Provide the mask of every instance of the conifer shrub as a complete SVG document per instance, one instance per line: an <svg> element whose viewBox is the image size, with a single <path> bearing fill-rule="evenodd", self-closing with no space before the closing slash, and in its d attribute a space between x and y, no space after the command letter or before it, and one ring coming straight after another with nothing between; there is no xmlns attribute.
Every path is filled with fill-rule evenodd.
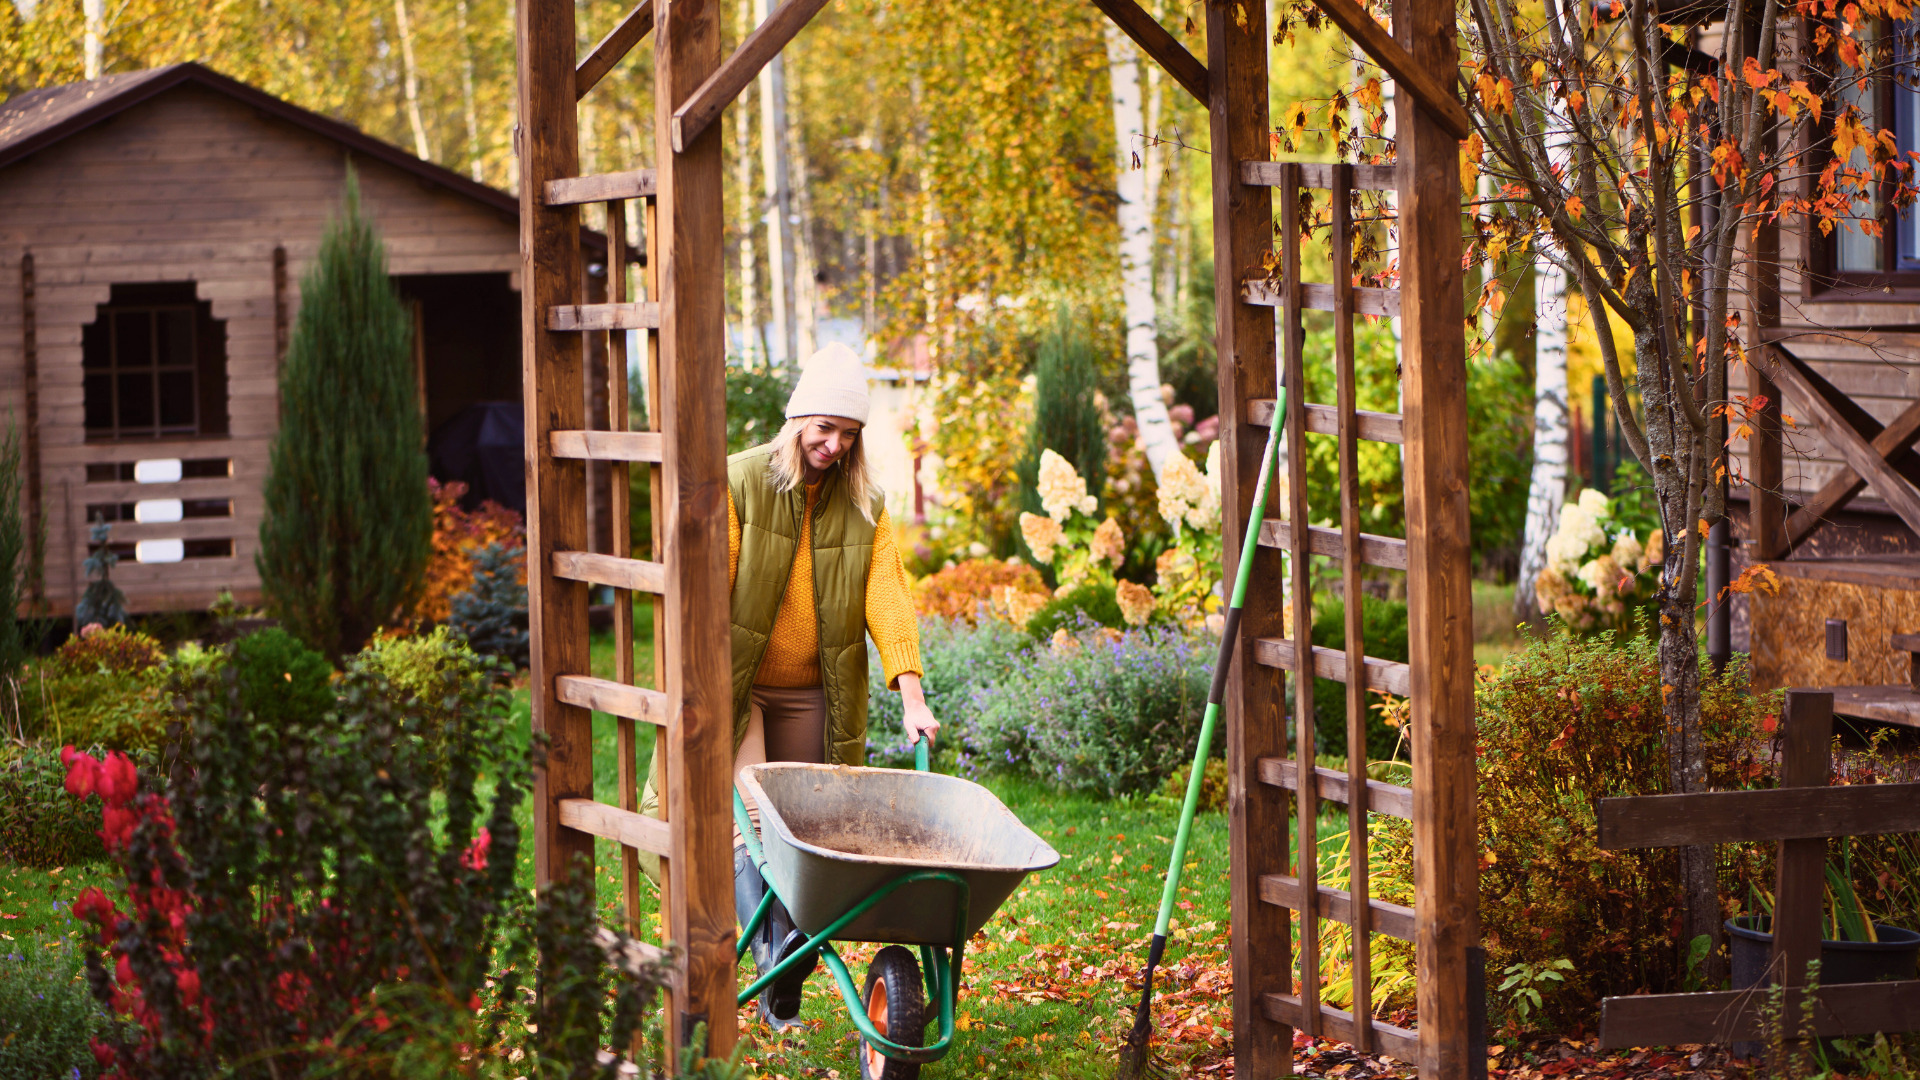
<svg viewBox="0 0 1920 1080"><path fill-rule="evenodd" d="M301 303L280 376L281 422L271 450L257 564L268 606L290 632L329 658L343 658L359 650L378 628L405 624L422 592L432 530L432 512L411 348L414 327L387 272L384 244L361 205L357 178L349 167L341 215L327 225L316 259L301 281Z"/></svg>
<svg viewBox="0 0 1920 1080"><path fill-rule="evenodd" d="M111 548L111 525L103 519L96 519L89 531L90 549L82 564L89 583L76 606L74 618L77 626L96 624L111 626L126 623L128 616L126 595L111 581L111 571L120 558Z"/></svg>
<svg viewBox="0 0 1920 1080"><path fill-rule="evenodd" d="M14 615L27 602L40 575L40 568L34 561L30 536L44 531L40 522L29 521L23 511L26 470L20 430L10 417L0 443L0 611L7 615L0 619L0 680L16 680L31 651L28 636ZM9 694L8 711L13 708Z"/></svg>
<svg viewBox="0 0 1920 1080"><path fill-rule="evenodd" d="M495 544L489 544L475 552L473 584L452 601L448 626L479 655L497 657L521 668L529 665L528 592L523 578L524 548Z"/></svg>

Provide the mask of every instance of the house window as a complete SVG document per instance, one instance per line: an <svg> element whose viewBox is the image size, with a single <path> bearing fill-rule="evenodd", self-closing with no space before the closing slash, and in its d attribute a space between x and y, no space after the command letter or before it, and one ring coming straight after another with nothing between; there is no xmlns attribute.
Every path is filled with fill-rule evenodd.
<svg viewBox="0 0 1920 1080"><path fill-rule="evenodd" d="M213 319L209 302L199 300L193 282L113 286L109 302L99 306L95 321L83 329L84 424L89 440L119 440L224 435L227 431L226 331L224 321Z"/></svg>

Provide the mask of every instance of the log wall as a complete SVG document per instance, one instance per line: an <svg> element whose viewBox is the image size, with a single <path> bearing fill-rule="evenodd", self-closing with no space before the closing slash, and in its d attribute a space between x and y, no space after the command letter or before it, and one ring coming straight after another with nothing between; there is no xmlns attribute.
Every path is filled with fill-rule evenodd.
<svg viewBox="0 0 1920 1080"><path fill-rule="evenodd" d="M166 537L232 538L233 556L144 566L125 559L113 574L136 612L203 608L224 588L246 603L259 602L259 580L254 568L268 450L278 422L274 249L286 249L286 320L298 316L300 278L315 255L323 228L339 204L347 156L342 145L209 90L186 84L0 170L0 410L24 419L22 257L31 252L35 271L39 384L38 427L48 539L46 595L55 613L70 613L83 579L87 505L143 499L232 497L235 516L162 525L116 524L115 543ZM83 426L81 335L114 283L190 281L226 325L230 434L215 438L89 442ZM517 227L511 216L364 156L356 161L365 204L384 234L394 275L503 272L518 275ZM169 457L230 460L232 476L163 485L87 481L87 466Z"/></svg>

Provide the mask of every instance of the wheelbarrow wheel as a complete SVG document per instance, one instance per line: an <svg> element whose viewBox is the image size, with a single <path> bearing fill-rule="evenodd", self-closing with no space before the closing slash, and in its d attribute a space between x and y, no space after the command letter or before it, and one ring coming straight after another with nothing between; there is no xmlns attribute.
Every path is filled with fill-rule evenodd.
<svg viewBox="0 0 1920 1080"><path fill-rule="evenodd" d="M924 985L918 961L908 949L894 944L882 949L869 966L862 995L868 1016L876 1031L892 1042L905 1046L922 1046L925 1012ZM863 1041L859 1047L861 1080L917 1080L921 1066L891 1059Z"/></svg>

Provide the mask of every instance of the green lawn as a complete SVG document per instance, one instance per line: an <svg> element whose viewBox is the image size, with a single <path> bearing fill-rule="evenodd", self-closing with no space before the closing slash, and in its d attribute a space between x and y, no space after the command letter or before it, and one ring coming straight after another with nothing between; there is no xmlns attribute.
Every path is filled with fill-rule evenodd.
<svg viewBox="0 0 1920 1080"><path fill-rule="evenodd" d="M968 948L955 1044L947 1059L924 1070L928 1077L1010 1076L1103 1079L1110 1075L1138 990L1128 986L1143 961L1177 813L1168 800L1153 798L1120 801L1059 793L1028 779L992 775L980 781L1061 853L1060 865L1032 876ZM1219 1062L1231 1049L1231 974L1228 962L1228 834L1226 816L1215 811L1196 821L1171 948L1160 970L1156 1025L1167 1058L1186 1076ZM855 1077L855 1037L836 988L824 969L809 981L800 1025L776 1039L748 1007L739 1012L752 1063L767 1077ZM66 906L87 885L115 886L104 864L66 867L50 872L0 865L0 937L23 944L79 934ZM617 803L616 728L611 716L595 714L596 798ZM619 926L619 864L614 844L598 844L597 879L605 920ZM614 661L611 634L593 639L594 674L611 676ZM645 936L658 941L657 898L649 883L641 889ZM841 950L858 982L877 947L853 944ZM643 608L638 630L642 682L650 669L650 613ZM533 856L530 839L519 857L519 879L532 888ZM523 687L514 696L514 716L525 725L529 701ZM1337 812L1319 823L1323 837L1345 830ZM640 765L643 774L651 748L651 731L642 731ZM531 838L531 808L523 805L520 817Z"/></svg>

